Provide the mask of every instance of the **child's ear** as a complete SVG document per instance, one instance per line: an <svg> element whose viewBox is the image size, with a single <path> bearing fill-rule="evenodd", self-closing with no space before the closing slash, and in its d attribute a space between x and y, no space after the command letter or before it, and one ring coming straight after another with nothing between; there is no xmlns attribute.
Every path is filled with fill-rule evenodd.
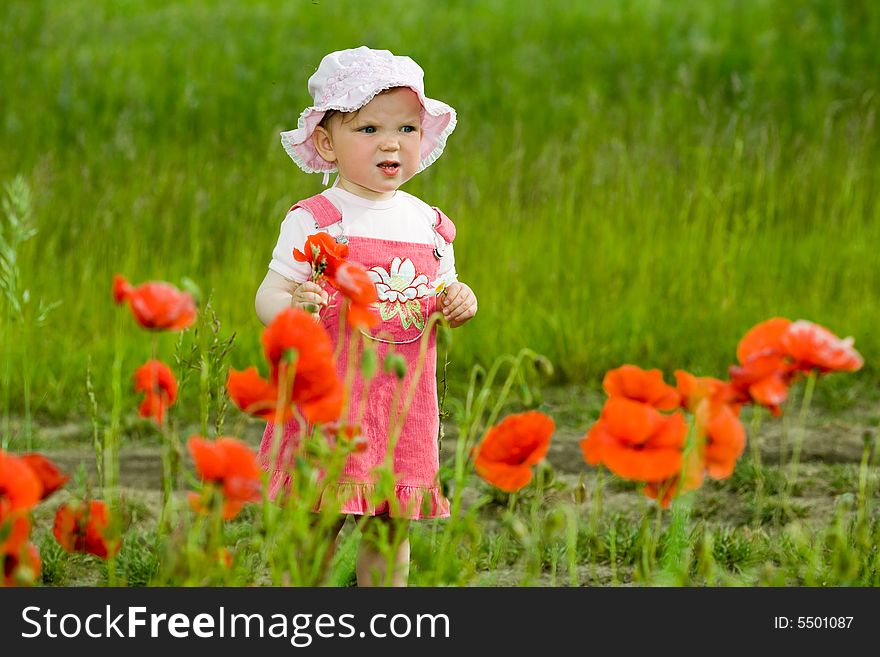
<svg viewBox="0 0 880 657"><path fill-rule="evenodd" d="M335 162L337 158L333 149L332 140L328 131L323 126L317 126L312 135L312 140L316 149L323 159L329 162Z"/></svg>

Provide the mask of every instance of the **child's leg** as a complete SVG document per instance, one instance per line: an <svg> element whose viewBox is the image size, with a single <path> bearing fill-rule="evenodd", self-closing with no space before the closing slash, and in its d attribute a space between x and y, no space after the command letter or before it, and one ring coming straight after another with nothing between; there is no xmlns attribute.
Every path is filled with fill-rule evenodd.
<svg viewBox="0 0 880 657"><path fill-rule="evenodd" d="M329 543L327 551L324 556L322 562L322 575L326 575L329 569L330 564L334 556L338 546L339 534L346 520L346 516L342 515L336 520L330 530L330 536L332 536L332 541Z"/></svg>
<svg viewBox="0 0 880 657"><path fill-rule="evenodd" d="M324 524L327 520L316 513L310 515L309 524L310 540L315 541L308 546L304 546L306 555L317 547L322 547L326 550L320 555L319 571L315 574L312 570L315 560L298 561L297 567L307 573L311 571L312 575L305 575L309 582L316 578L310 585L321 585L328 573L337 548L339 534L347 517L343 515L332 521L330 525ZM292 559L297 559L298 548L293 548Z"/></svg>
<svg viewBox="0 0 880 657"><path fill-rule="evenodd" d="M365 519L356 567L357 581L359 587L387 586L403 587L407 585L410 555L410 547L408 537L409 521L405 519L391 518L385 514ZM392 570L389 574L389 564Z"/></svg>

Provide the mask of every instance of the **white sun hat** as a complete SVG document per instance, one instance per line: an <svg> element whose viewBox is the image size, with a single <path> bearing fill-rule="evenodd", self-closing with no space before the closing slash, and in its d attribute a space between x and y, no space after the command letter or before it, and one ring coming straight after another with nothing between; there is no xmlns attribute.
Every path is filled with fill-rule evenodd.
<svg viewBox="0 0 880 657"><path fill-rule="evenodd" d="M324 159L315 148L311 136L327 111L352 112L364 106L380 92L394 87L408 87L417 94L423 109L421 119L422 132L419 173L442 155L448 137L456 127L456 111L443 102L425 96L422 68L409 57L393 55L389 50L377 50L361 47L332 52L322 59L317 70L308 80L308 90L315 103L300 114L296 130L281 132L281 141L285 150L299 167L308 173L325 173L324 184L328 181L330 173L337 171L336 165Z"/></svg>

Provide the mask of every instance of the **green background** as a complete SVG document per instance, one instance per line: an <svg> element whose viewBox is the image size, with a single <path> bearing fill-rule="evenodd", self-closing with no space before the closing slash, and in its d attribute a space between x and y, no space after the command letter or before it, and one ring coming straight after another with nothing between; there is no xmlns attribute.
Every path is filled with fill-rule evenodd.
<svg viewBox="0 0 880 657"><path fill-rule="evenodd" d="M278 132L295 127L298 114L310 101L305 82L326 52L364 44L411 56L426 70L426 92L458 109L459 123L442 158L404 188L443 210L457 223L456 268L480 299L479 315L455 333L449 355L452 384L463 383L470 366L528 347L551 358L558 381L597 386L606 370L626 362L672 371L678 367L722 377L744 331L770 316L812 319L842 336L852 335L866 360L863 381L876 381L880 292L877 111L880 104L880 4L868 0L843 2L778 0L530 2L201 2L5 0L0 8L0 181L23 175L33 191L33 220L39 232L19 253L20 276L32 299L61 302L41 326L12 319L5 299L1 341L8 413L20 414L28 379L35 411L48 417L84 413L86 368L90 366L99 399L151 354L152 342L110 298L111 277L123 272L131 281L192 279L212 301L224 336L237 334L230 360L238 367L262 362L253 298L268 263L281 221L292 202L321 191L320 176L302 174L280 147ZM163 335L157 342L159 356L169 359L177 336Z"/></svg>

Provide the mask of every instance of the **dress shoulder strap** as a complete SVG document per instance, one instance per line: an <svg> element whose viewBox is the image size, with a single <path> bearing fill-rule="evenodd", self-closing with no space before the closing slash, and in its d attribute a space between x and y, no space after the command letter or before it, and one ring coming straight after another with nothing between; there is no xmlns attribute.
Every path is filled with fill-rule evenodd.
<svg viewBox="0 0 880 657"><path fill-rule="evenodd" d="M437 216L434 226L434 230L448 243L452 243L456 235L456 228L453 222L438 208L431 206Z"/></svg>
<svg viewBox="0 0 880 657"><path fill-rule="evenodd" d="M302 200L293 205L290 210L291 211L298 207L302 208L309 212L313 217L318 229L322 229L339 222L342 218L341 211L322 194L318 194Z"/></svg>

